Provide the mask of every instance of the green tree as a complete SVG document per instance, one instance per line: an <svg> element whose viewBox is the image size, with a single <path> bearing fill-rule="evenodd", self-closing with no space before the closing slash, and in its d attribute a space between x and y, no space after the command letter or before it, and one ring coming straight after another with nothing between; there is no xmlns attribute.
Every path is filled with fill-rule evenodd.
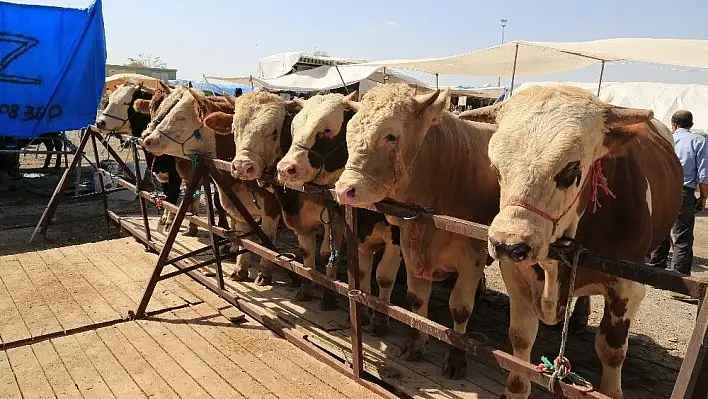
<svg viewBox="0 0 708 399"><path fill-rule="evenodd" d="M123 65L128 66L139 67L160 68L166 68L167 64L158 56L147 54L140 53L137 56L128 58L128 62Z"/></svg>

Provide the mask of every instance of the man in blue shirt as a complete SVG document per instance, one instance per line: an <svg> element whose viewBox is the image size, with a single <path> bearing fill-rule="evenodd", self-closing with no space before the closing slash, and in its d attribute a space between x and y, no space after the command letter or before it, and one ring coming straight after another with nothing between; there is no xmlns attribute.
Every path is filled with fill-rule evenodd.
<svg viewBox="0 0 708 399"><path fill-rule="evenodd" d="M667 266L670 247L670 240L669 236L651 255L650 264L681 273L690 276L693 259L693 249L695 214L705 208L708 191L708 146L705 138L690 131L693 124L693 118L691 112L684 110L679 110L674 113L671 119L675 151L682 165L684 173L684 183L681 209L673 228L673 233L675 238L673 258ZM701 192L698 200L695 196L696 189Z"/></svg>

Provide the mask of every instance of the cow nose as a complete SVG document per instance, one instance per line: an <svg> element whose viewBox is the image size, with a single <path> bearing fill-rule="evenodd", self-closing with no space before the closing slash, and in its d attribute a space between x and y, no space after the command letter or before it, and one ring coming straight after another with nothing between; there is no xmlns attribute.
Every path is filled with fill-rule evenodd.
<svg viewBox="0 0 708 399"><path fill-rule="evenodd" d="M341 204L351 204L355 202L356 196L356 188L353 186L349 186L347 187L342 187L335 190L337 197L337 201Z"/></svg>
<svg viewBox="0 0 708 399"><path fill-rule="evenodd" d="M294 176L297 174L297 170L295 166L293 165L291 165L285 170L286 174L290 176Z"/></svg>
<svg viewBox="0 0 708 399"><path fill-rule="evenodd" d="M243 178L252 179L255 172L254 164L249 161L234 161L232 164L232 171L236 176L234 177L239 177Z"/></svg>
<svg viewBox="0 0 708 399"><path fill-rule="evenodd" d="M143 147L148 148L151 146L152 142L152 140L148 137L141 140L139 140L139 144Z"/></svg>
<svg viewBox="0 0 708 399"><path fill-rule="evenodd" d="M497 256L503 256L508 258L513 261L520 262L525 260L528 258L531 251L531 247L527 244L523 242L512 244L505 244L495 240L489 237L489 240Z"/></svg>
<svg viewBox="0 0 708 399"><path fill-rule="evenodd" d="M96 123L96 127L100 129L102 129L104 128L106 124L104 120L98 120Z"/></svg>

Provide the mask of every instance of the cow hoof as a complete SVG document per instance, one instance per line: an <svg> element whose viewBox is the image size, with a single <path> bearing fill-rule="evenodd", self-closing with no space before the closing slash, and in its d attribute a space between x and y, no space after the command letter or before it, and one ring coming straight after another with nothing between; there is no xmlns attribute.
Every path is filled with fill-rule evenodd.
<svg viewBox="0 0 708 399"><path fill-rule="evenodd" d="M464 378L466 374L466 370L467 366L465 353L462 351L460 355L448 355L442 370L445 377L449 379L458 380Z"/></svg>
<svg viewBox="0 0 708 399"><path fill-rule="evenodd" d="M258 273L258 274L255 280L255 284L259 286L267 286L272 285L272 276L270 275L267 276L262 274L263 273Z"/></svg>
<svg viewBox="0 0 708 399"><path fill-rule="evenodd" d="M238 270L231 274L230 277L233 281L241 281L241 282L245 281L249 281L249 275L248 270Z"/></svg>
<svg viewBox="0 0 708 399"><path fill-rule="evenodd" d="M337 303L335 294L328 289L324 289L322 297L320 303L320 310L328 311L332 311L337 309Z"/></svg>
<svg viewBox="0 0 708 399"><path fill-rule="evenodd" d="M183 234L184 236L193 237L197 236L198 235L198 231L197 229L193 229L189 228L188 231Z"/></svg>
<svg viewBox="0 0 708 399"><path fill-rule="evenodd" d="M286 270L286 272L290 278L289 286L294 287L300 287L302 283L302 277L299 275L289 270Z"/></svg>
<svg viewBox="0 0 708 399"><path fill-rule="evenodd" d="M301 288L295 296L295 298L294 298L296 302L308 302L312 300L314 296L311 290L302 290L302 285Z"/></svg>
<svg viewBox="0 0 708 399"><path fill-rule="evenodd" d="M204 276L207 277L211 278L216 277L216 273L212 270L208 269L204 271Z"/></svg>
<svg viewBox="0 0 708 399"><path fill-rule="evenodd" d="M403 355L403 359L410 362L417 362L421 360L422 358L422 350L416 349L407 349Z"/></svg>
<svg viewBox="0 0 708 399"><path fill-rule="evenodd" d="M372 326L371 330L373 335L377 337L385 337L388 333L389 329L389 325L387 321L379 324L375 323L372 319Z"/></svg>

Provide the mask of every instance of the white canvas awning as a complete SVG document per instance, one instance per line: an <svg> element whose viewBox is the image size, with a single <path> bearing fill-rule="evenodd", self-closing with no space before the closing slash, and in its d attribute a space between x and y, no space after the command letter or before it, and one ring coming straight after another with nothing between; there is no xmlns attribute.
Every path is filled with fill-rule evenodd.
<svg viewBox="0 0 708 399"><path fill-rule="evenodd" d="M322 91L329 90L362 82L366 82L366 87L370 88L379 83L384 83L384 77L380 66L342 65L337 67L325 66L290 74L273 79L262 79L261 81L265 88L272 90L301 92ZM414 78L397 71L386 69L387 78L386 83L405 82L427 88L428 85ZM368 91L362 88L362 92Z"/></svg>
<svg viewBox="0 0 708 399"><path fill-rule="evenodd" d="M259 88L264 86L263 82L260 79L248 76L240 77L231 77L209 76L204 76L209 79L219 80L232 83L252 86L254 88Z"/></svg>
<svg viewBox="0 0 708 399"><path fill-rule="evenodd" d="M479 76L512 76L514 61L516 56L516 76L540 75L567 71L602 62L625 61L633 61L673 65L696 68L708 68L708 40L659 39L643 38L619 38L582 42L547 42L513 41L502 45L454 56L422 59L373 61L362 65L375 65L409 69L436 74L453 74Z"/></svg>

